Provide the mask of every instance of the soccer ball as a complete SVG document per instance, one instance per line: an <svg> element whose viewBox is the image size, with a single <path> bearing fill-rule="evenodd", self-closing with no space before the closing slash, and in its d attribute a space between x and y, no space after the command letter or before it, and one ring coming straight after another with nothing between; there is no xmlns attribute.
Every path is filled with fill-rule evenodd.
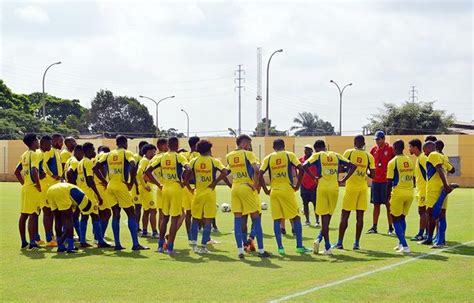
<svg viewBox="0 0 474 303"><path fill-rule="evenodd" d="M227 203L223 203L221 206L221 211L225 213L226 212L230 212L231 210L231 208L229 204Z"/></svg>
<svg viewBox="0 0 474 303"><path fill-rule="evenodd" d="M261 205L261 209L263 210L267 210L268 208L268 206L266 202L262 202Z"/></svg>

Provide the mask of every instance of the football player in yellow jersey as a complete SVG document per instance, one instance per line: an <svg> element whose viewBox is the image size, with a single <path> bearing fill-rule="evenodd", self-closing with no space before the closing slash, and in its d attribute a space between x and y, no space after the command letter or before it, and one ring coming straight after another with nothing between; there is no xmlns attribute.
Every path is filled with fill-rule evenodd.
<svg viewBox="0 0 474 303"><path fill-rule="evenodd" d="M112 223L115 245L115 250L120 250L125 249L121 246L120 239L120 213L122 208L126 212L128 219L128 227L130 231L133 244L132 250L139 250L150 249L139 244L138 237L138 231L132 198L130 194L130 190L135 182L136 172L136 166L135 159L132 152L127 150L128 144L126 136L119 135L116 138L117 149L112 150L106 157L100 158L98 162L99 168L95 171L100 181L107 185L107 192L113 215ZM107 181L101 173L105 167L109 181Z"/></svg>
<svg viewBox="0 0 474 303"><path fill-rule="evenodd" d="M159 138L157 141L157 152L154 157L150 160L149 165L145 170L145 174L148 178L149 182L157 186L156 189L156 203L158 211L158 228L160 228L162 221L164 216L162 210L162 204L163 200L162 193L162 187L158 186L162 180L162 174L160 165L158 165L160 158L162 154L168 152L168 140L165 138Z"/></svg>
<svg viewBox="0 0 474 303"><path fill-rule="evenodd" d="M174 242L178 228L179 219L182 215L183 178L183 172L190 170L187 160L182 154L178 154L179 145L179 141L177 137L169 137L168 144L169 151L158 156L147 171L149 173L157 168L161 168L162 176L162 182L157 181L150 173L152 182L162 189L163 200L162 201L162 208L163 218L160 226L158 246L158 252L165 252L164 246L165 242L165 236L168 224L171 216L171 224L168 239L166 253L172 255L177 254L174 250Z"/></svg>
<svg viewBox="0 0 474 303"><path fill-rule="evenodd" d="M130 191L133 201L135 205L135 213L137 222L138 232L141 232L140 223L142 207L141 202L139 198L139 194L138 181L136 178L132 188ZM144 146L148 144L148 142L146 141L140 141L138 145L138 153L135 153L134 155L137 166L137 170L140 162L143 156L142 149Z"/></svg>
<svg viewBox="0 0 474 303"><path fill-rule="evenodd" d="M41 137L39 145L40 149L37 150L40 158L38 170L40 180L40 184L42 188L41 194L40 209L43 210L43 224L45 232L45 237L48 245L53 247L57 245L53 237L53 221L51 217L53 215L47 202L46 191L49 186L48 184L48 180L46 177L44 156L52 149L51 137L47 135ZM45 242L41 240L38 233L37 240L37 244L41 245Z"/></svg>
<svg viewBox="0 0 474 303"><path fill-rule="evenodd" d="M424 241L418 243L429 245L433 244L433 235L436 224L436 219L433 213L433 208L435 204L440 197L441 194L448 195L453 189L448 183L445 168L448 164L445 164L445 159L443 155L436 151L436 143L429 141L423 145L424 154L428 156L427 163L426 203L428 216L428 237ZM446 195L442 204L442 208L439 217L439 227L437 240L433 248L443 247L447 225L446 221L447 197Z"/></svg>
<svg viewBox="0 0 474 303"><path fill-rule="evenodd" d="M419 230L418 234L411 238L412 241L423 241L424 237L423 235L427 227L426 200L426 169L427 156L423 153L422 148L422 142L418 139L414 139L409 141L409 153L417 157L415 165L415 196L417 201L418 207L418 213L420 217L419 224Z"/></svg>
<svg viewBox="0 0 474 303"><path fill-rule="evenodd" d="M342 156L347 159L357 167L352 177L347 182L344 196L341 214L341 219L339 227L339 235L338 242L332 247L338 249L343 249L343 238L348 225L348 221L351 211L356 211L356 230L355 241L353 245L353 250L360 250L360 238L363 227L364 212L367 210L368 200L368 193L367 176L373 179L375 172L375 161L373 155L366 151L365 150L365 138L361 135L354 136L354 148L346 150Z"/></svg>
<svg viewBox="0 0 474 303"><path fill-rule="evenodd" d="M39 169L40 156L36 151L39 147L39 143L35 134L28 134L24 136L23 142L29 148L21 156L20 160L15 170L15 176L22 185L21 198L21 205L19 223L19 231L21 239L21 249L27 248L32 250L38 248L38 244L36 243L36 239L38 232L38 216L40 209L40 203L42 198L41 193L42 190L38 171ZM26 223L28 220L28 231L30 239L29 244L26 240Z"/></svg>
<svg viewBox="0 0 474 303"><path fill-rule="evenodd" d="M98 147L98 154L96 157L93 169L94 173L95 180L96 186L103 200L103 204L99 206L99 213L101 226L101 230L104 237L107 229L109 220L111 216L111 207L110 203L106 189L107 185L107 174L104 166L98 165L98 163L102 158L106 159L107 156L111 149L107 146L102 145ZM105 178L101 181L100 177Z"/></svg>
<svg viewBox="0 0 474 303"><path fill-rule="evenodd" d="M312 251L303 247L301 220L297 203L295 193L300 188L304 172L301 164L297 157L294 153L285 150L285 142L281 139L274 139L273 144L274 152L265 157L260 167L259 176L260 184L265 193L270 196L271 210L274 223L274 230L279 255L285 255L285 251L282 242L282 237L280 225L282 220L291 219L296 239L296 249L297 253L304 253ZM266 185L263 176L268 170L271 188L269 190ZM298 172L296 185L294 185L293 178L293 168L295 168Z"/></svg>
<svg viewBox="0 0 474 303"><path fill-rule="evenodd" d="M156 147L151 144L145 144L141 150L142 158L139 163L137 173L137 181L139 193L139 197L140 203L144 211L143 216L142 226L143 228L141 236L144 237L148 237L148 223L149 221L152 229L152 238L158 238L157 223L156 224L157 210L155 200L150 182L148 182L148 178L145 174L145 170L149 165L150 160L155 156L156 151Z"/></svg>
<svg viewBox="0 0 474 303"><path fill-rule="evenodd" d="M257 197L258 193L259 181L258 175L259 169L257 160L255 154L249 150L251 147L251 139L248 135L242 134L236 138L237 149L231 152L226 155L227 164L226 169L228 174L232 174L231 205L231 209L234 214L234 234L238 250L238 255L240 259L244 259L244 254L243 243L246 241L243 239L242 228L243 221L242 216L250 215L252 219L253 229L254 229L259 251L258 256L264 258L272 256L264 250L263 239L263 234L260 213L261 206Z"/></svg>
<svg viewBox="0 0 474 303"><path fill-rule="evenodd" d="M337 153L326 150L326 146L324 140L316 140L314 144L315 153L305 162L303 166L307 174L317 182L317 195L316 214L321 216L321 230L314 243L313 252L319 255L319 245L324 237L325 243L325 254L332 254L331 246L329 238L329 224L337 203L339 192L339 184L344 183L347 179L351 177L357 167L349 162L350 161ZM339 170L347 166L347 173L340 181L338 178ZM315 177L309 169L310 165L315 165L317 170L317 177Z"/></svg>
<svg viewBox="0 0 474 303"><path fill-rule="evenodd" d="M188 239L191 245L191 210L193 198L193 194L187 187L183 187L183 214L179 221L178 230L184 221L186 225L186 228ZM190 149L189 153L188 151L181 153L187 158L188 163L194 158L200 155L196 148L198 142L199 142L200 138L196 136L193 136L188 139L188 142ZM194 179L191 179L189 183L194 184Z"/></svg>
<svg viewBox="0 0 474 303"><path fill-rule="evenodd" d="M212 143L206 140L200 140L197 144L196 148L200 156L192 158L189 164L191 169L185 176L184 180L186 187L189 191L195 193L194 199L191 210L192 214L192 220L190 241L194 252L208 254L207 245L211 238L211 221L216 215L216 197L215 186L225 177L227 173L224 169L224 165L217 159L211 156ZM204 223L201 247L197 250L197 240L199 225L201 221ZM190 180L194 180L195 188L190 187ZM218 178L216 175L218 170L220 173Z"/></svg>
<svg viewBox="0 0 474 303"><path fill-rule="evenodd" d="M65 169L67 161L72 157L74 150L75 146L77 145L76 140L72 137L66 137L64 140L64 144L66 147L66 149L63 149L60 153L60 157L63 168L63 171L66 172L67 170Z"/></svg>
<svg viewBox="0 0 474 303"><path fill-rule="evenodd" d="M92 221L94 237L98 244L98 247L103 248L110 247L110 245L104 241L99 216L99 206L104 203L96 186L94 178L93 165L94 167L93 160L96 157L94 145L89 142L83 143L84 158L78 163L77 170L77 185L86 195L88 199L92 204L93 211L90 214ZM80 235L79 233L80 245L83 248L87 248L92 246L86 241L87 227L89 215L82 213L80 223Z"/></svg>
<svg viewBox="0 0 474 303"><path fill-rule="evenodd" d="M47 196L52 205L56 208L64 227L62 234L58 236L58 252L63 252L74 253L76 249L74 246L72 216L73 218L73 208L77 208L81 213L86 215L91 214L97 211L92 205L92 203L84 192L75 185L67 183L57 183L49 188L47 192ZM67 248L65 247L64 242L68 244Z"/></svg>
<svg viewBox="0 0 474 303"><path fill-rule="evenodd" d="M404 146L404 140L398 140L393 143L393 145L395 156L388 164L387 173L387 179L388 181L386 202L391 204L390 210L396 235L398 236L399 244L394 248L401 253L409 253L410 249L405 239L406 225L406 217L408 214L413 198L415 169L412 160L407 156L403 154Z"/></svg>
<svg viewBox="0 0 474 303"><path fill-rule="evenodd" d="M73 152L73 156L70 157L67 161L65 165L65 178L68 183L72 184L76 184L77 178L77 167L79 162L83 159L84 155L83 146L81 145L76 145Z"/></svg>

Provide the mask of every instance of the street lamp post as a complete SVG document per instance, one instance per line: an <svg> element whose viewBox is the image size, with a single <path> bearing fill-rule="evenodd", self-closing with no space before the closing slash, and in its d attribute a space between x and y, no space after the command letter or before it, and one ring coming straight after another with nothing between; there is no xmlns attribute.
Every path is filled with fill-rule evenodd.
<svg viewBox="0 0 474 303"><path fill-rule="evenodd" d="M342 101L343 93L346 87L351 86L352 86L352 83L346 84L341 90L338 84L335 81L331 80L330 79L330 83L333 83L337 88L339 92L340 102L339 128L339 135L342 136Z"/></svg>
<svg viewBox="0 0 474 303"><path fill-rule="evenodd" d="M45 97L45 77L47 72L53 65L57 65L61 64L61 61L57 62L56 62L48 66L44 72L42 82L42 96L43 110L42 108L43 114L43 118L45 122L46 120L46 111L45 106L46 102Z"/></svg>
<svg viewBox="0 0 474 303"><path fill-rule="evenodd" d="M175 98L175 96L169 96L161 99L157 101L156 101L153 99L152 98L141 95L138 97L143 98L150 100L155 103L156 107L155 115L156 125L156 132L157 138L159 135L159 131L158 110L159 104L163 101L167 99Z"/></svg>
<svg viewBox="0 0 474 303"><path fill-rule="evenodd" d="M189 139L189 119L190 121L188 113L183 109L180 110L184 113L185 113L185 114L187 118L187 136Z"/></svg>
<svg viewBox="0 0 474 303"><path fill-rule="evenodd" d="M283 49L279 49L279 50L274 51L270 57L269 58L267 65L266 93L266 112L265 131L265 137L268 137L269 135L269 69L271 60L274 55L279 52L283 52Z"/></svg>

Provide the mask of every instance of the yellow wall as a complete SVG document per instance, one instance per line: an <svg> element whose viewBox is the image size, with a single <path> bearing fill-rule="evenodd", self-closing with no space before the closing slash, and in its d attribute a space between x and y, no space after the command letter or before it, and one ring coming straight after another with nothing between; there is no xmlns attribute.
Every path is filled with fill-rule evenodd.
<svg viewBox="0 0 474 303"><path fill-rule="evenodd" d="M450 157L460 157L460 176L450 176L450 181L459 183L462 186L474 187L474 136L460 135L437 135L439 139L443 140L445 144L445 148L444 152ZM287 150L293 151L299 156L303 154L304 147L307 143L313 145L316 139L320 139L325 140L329 149L341 153L353 146L353 136L329 136L325 137L283 137ZM4 141L0 140L0 181L14 181L15 179L13 172L20 156L25 150L25 146L21 140L16 140ZM210 140L213 144L212 152L215 157L220 158L225 164L225 155L235 148L235 138L231 137L211 137L206 139ZM254 152L261 161L264 156L273 151L272 145L274 138L267 138L260 137L253 138L252 145ZM412 136L387 136L387 141L391 143L398 139L404 140L406 145L405 153L408 154L408 141L414 138L418 138L423 141L425 136L423 135L414 135ZM92 142L97 147L100 145L106 145L112 148L115 146L115 139L95 139L89 140L79 139L78 143ZM138 144L142 139L156 145L156 139L147 138L143 139L138 138L129 141L129 151L138 152ZM367 135L366 140L368 151L374 144L373 137ZM189 148L186 137L180 140L180 147L190 150Z"/></svg>

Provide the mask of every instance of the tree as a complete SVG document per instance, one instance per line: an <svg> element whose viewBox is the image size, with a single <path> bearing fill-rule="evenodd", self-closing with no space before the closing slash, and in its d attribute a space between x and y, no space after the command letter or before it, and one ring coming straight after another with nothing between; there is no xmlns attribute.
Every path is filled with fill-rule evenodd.
<svg viewBox="0 0 474 303"><path fill-rule="evenodd" d="M178 131L178 130L174 128L170 128L167 130L160 130L158 136L161 137L174 137L183 138L185 137L184 133Z"/></svg>
<svg viewBox="0 0 474 303"><path fill-rule="evenodd" d="M92 102L90 112L90 124L93 132L106 132L129 133L155 134L156 129L153 123L153 118L149 113L147 107L139 103L135 98L123 96L114 96L112 92L107 90L100 90Z"/></svg>
<svg viewBox="0 0 474 303"><path fill-rule="evenodd" d="M276 126L272 126L271 121L271 119L269 119L269 136L285 136L288 134L287 131L281 131L276 129ZM265 134L265 126L266 118L264 118L263 117L262 122L258 123L257 128L256 126L255 130L252 135L255 136L264 136Z"/></svg>
<svg viewBox="0 0 474 303"><path fill-rule="evenodd" d="M293 119L293 123L299 124L291 127L291 130L298 130L295 132L295 136L307 136L330 135L335 135L334 128L330 122L320 119L317 114L313 114L309 112L304 112L300 113L299 112L297 117Z"/></svg>
<svg viewBox="0 0 474 303"><path fill-rule="evenodd" d="M365 126L369 133L373 133L378 130L383 130L388 134L425 134L429 133L436 134L449 132L448 128L454 123L454 115L448 114L445 111L433 109L434 102L422 102L418 103L410 102L406 102L399 106L389 103L385 103L383 109L377 114L372 115L369 124Z"/></svg>

